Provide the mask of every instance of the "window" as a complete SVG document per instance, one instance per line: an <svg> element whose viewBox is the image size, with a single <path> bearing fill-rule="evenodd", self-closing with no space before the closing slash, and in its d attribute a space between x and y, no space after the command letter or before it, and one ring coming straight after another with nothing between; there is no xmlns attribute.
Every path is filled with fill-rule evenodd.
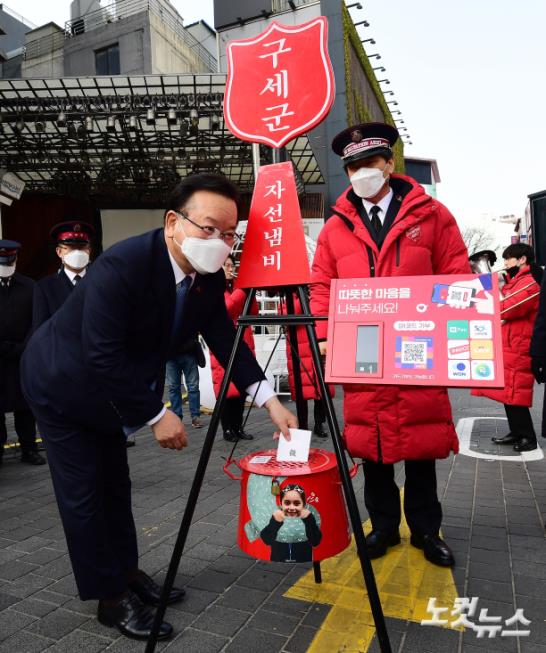
<svg viewBox="0 0 546 653"><path fill-rule="evenodd" d="M96 75L113 75L120 74L119 44L116 43L108 47L95 51L95 55Z"/></svg>

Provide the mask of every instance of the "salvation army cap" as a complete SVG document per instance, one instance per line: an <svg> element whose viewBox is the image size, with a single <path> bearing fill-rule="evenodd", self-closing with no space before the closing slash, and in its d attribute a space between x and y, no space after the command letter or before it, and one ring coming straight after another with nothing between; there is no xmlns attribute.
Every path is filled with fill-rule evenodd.
<svg viewBox="0 0 546 653"><path fill-rule="evenodd" d="M9 240L3 239L5 240L0 240L0 265L12 265L16 260L18 251L21 247L20 243L16 241Z"/></svg>
<svg viewBox="0 0 546 653"><path fill-rule="evenodd" d="M354 161L368 158L377 155L383 155L389 158L393 155L392 148L399 136L398 130L393 126L378 122L373 122L352 126L339 133L332 141L332 150L341 157L344 166Z"/></svg>
<svg viewBox="0 0 546 653"><path fill-rule="evenodd" d="M59 244L76 245L89 245L94 234L94 229L90 224L76 220L71 220L60 223L54 226L50 232L50 237Z"/></svg>

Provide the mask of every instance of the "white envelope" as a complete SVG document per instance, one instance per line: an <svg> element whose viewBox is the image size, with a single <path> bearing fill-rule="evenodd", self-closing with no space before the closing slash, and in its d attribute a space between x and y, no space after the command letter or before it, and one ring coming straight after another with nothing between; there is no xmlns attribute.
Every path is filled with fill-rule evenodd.
<svg viewBox="0 0 546 653"><path fill-rule="evenodd" d="M308 462L312 431L308 430L296 429L291 428L289 431L292 439L288 442L282 434L279 439L277 453L277 461L284 462Z"/></svg>

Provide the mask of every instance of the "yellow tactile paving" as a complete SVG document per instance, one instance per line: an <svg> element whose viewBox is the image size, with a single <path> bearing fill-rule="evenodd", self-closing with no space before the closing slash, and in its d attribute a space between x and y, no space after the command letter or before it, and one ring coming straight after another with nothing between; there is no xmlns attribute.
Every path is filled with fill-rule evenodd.
<svg viewBox="0 0 546 653"><path fill-rule="evenodd" d="M312 569L283 595L295 599L333 605L309 648L307 653L366 653L376 632L353 539L349 548L338 556L321 562L323 584L315 584ZM436 605L451 608L458 594L451 571L428 563L421 552L409 544L410 532L404 520L400 529L402 544L389 549L387 555L372 562L385 616L417 622L432 618L426 609L430 597L437 597ZM368 520L363 526L367 534L372 528Z"/></svg>

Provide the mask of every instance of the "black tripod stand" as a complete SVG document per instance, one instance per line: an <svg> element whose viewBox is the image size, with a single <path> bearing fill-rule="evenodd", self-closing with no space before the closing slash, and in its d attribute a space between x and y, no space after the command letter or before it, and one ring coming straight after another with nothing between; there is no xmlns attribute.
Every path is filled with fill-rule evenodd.
<svg viewBox="0 0 546 653"><path fill-rule="evenodd" d="M218 397L204 442L164 584L151 633L144 653L153 653L156 647L158 634L166 609L169 594L173 586L211 453L221 414L232 375L233 365L246 328L250 326L287 325L292 345L297 409L300 414L303 400L301 384L301 372L297 350L296 326L305 326L311 349L312 358L329 428L332 438L347 507L379 643L382 653L392 653L381 604L370 559L367 553L362 523L341 439L341 434L330 395L323 375L319 349L314 325L317 318L312 316L305 286L281 287L281 293L285 298L288 314L280 316L254 316L249 313L256 292L255 288L249 290L242 315L239 319L233 348L227 365ZM293 292L299 298L302 314L294 315ZM315 580L320 581L315 567Z"/></svg>

